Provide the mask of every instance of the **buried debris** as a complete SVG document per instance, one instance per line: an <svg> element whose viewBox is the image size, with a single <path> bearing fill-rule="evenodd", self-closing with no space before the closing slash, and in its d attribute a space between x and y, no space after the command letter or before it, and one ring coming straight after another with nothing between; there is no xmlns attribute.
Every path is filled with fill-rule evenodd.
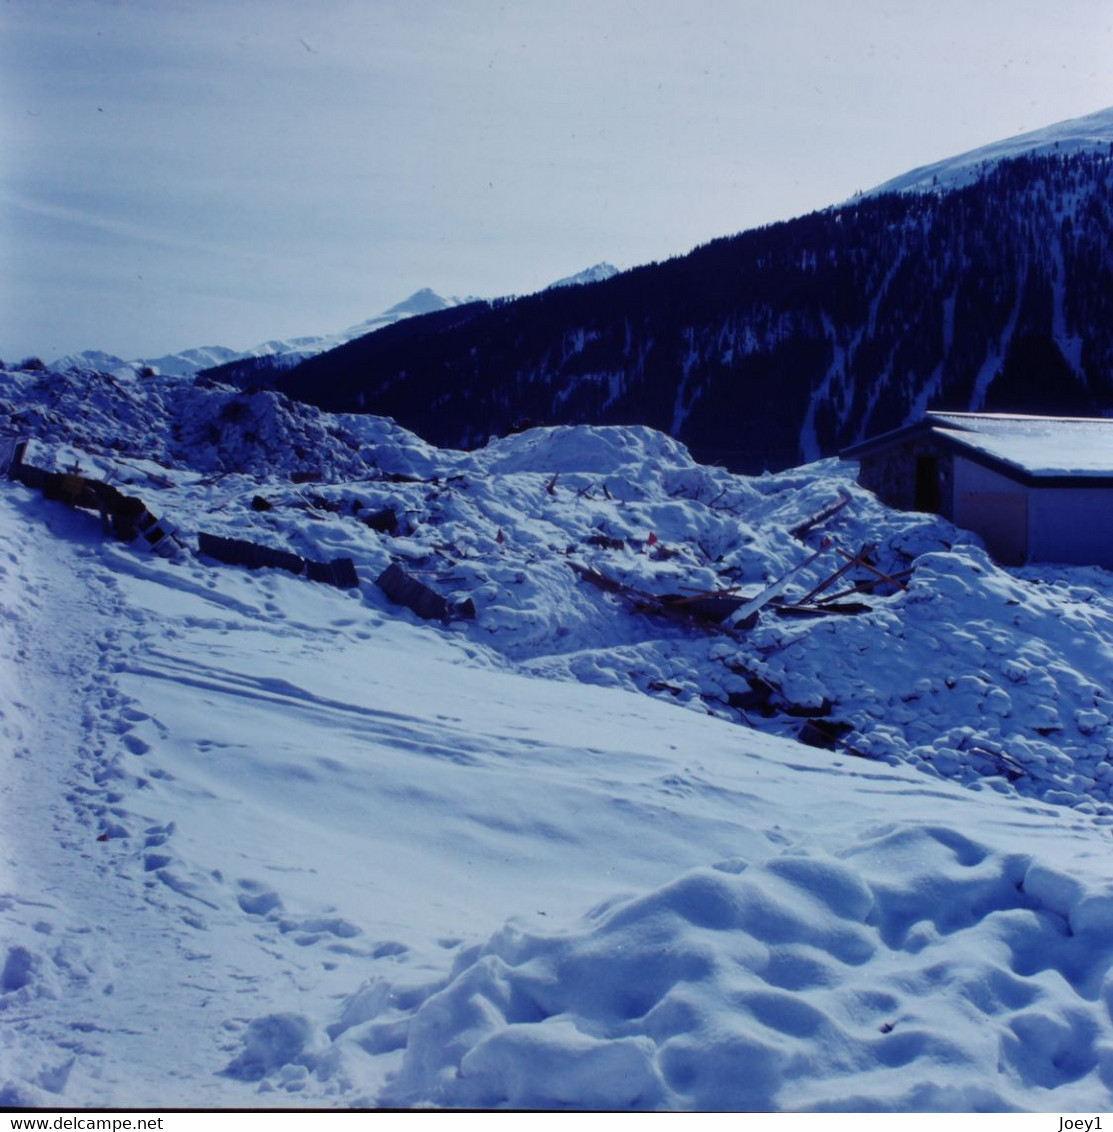
<svg viewBox="0 0 1113 1132"><path fill-rule="evenodd" d="M608 593L612 593L626 601L634 611L676 621L713 632L733 634L733 628L718 624L745 600L725 591L693 595L655 595L620 582L575 561L569 561L568 565L581 579Z"/></svg>
<svg viewBox="0 0 1113 1132"><path fill-rule="evenodd" d="M267 567L282 569L299 576L306 576L311 580L344 589L357 587L360 583L351 558L340 558L324 563L304 559L294 553L267 547L244 540L219 536L200 531L198 537L200 553L225 564L242 566L252 569Z"/></svg>
<svg viewBox="0 0 1113 1132"><path fill-rule="evenodd" d="M166 557L180 553L184 548L170 523L153 515L139 498L126 495L111 484L83 476L77 467L61 472L47 471L23 461L27 443L25 439L0 437L0 473L43 493L45 498L100 513L104 534L113 533L119 540L129 542L141 537L152 551ZM338 558L328 562L312 562L292 553L263 546L244 540L198 532L199 552L220 562L252 568L273 567L342 589L357 588L359 581L352 558ZM253 510L267 510L271 505L259 495L252 500Z"/></svg>
<svg viewBox="0 0 1113 1132"><path fill-rule="evenodd" d="M81 474L76 466L64 472L50 472L27 463L23 459L27 445L26 439L12 440L5 437L0 452L0 467L9 478L41 492L45 498L77 508L95 511L100 515L104 534L112 533L119 541L130 542L141 536L151 550L165 557L171 557L182 549L172 525L152 514L141 499L125 494L109 483L89 478Z"/></svg>
<svg viewBox="0 0 1113 1132"><path fill-rule="evenodd" d="M365 510L363 503L357 499L333 499L318 493L299 491L293 500L286 500L287 504L305 511L312 518L323 519L330 515L344 515L353 517L367 527L378 532L393 535L399 533L399 520L396 511L390 507L372 511ZM258 512L272 511L277 503L260 495L255 495L250 502L251 509Z"/></svg>
<svg viewBox="0 0 1113 1132"><path fill-rule="evenodd" d="M868 603L857 601L844 601L840 599L858 595L873 594L880 586L890 587L894 592L906 589L909 570L891 574L881 571L875 564L875 544L864 544L855 555L835 545L835 550L844 560L843 564L802 597L791 602L782 600L774 604L777 613L783 616L810 617L831 614L851 614L867 612L872 608ZM853 580L847 579L849 585L829 595L826 591L856 568L864 571L870 576Z"/></svg>
<svg viewBox="0 0 1113 1132"><path fill-rule="evenodd" d="M739 609L748 600L732 590L728 589L685 595L663 594L660 599L671 611L686 615L691 619L699 622L720 623Z"/></svg>
<svg viewBox="0 0 1113 1132"><path fill-rule="evenodd" d="M730 617L729 623L733 628L746 629L753 627L761 610L781 598L788 583L828 550L832 544L830 538L824 538L818 549L801 562L792 567L758 594L744 602Z"/></svg>
<svg viewBox="0 0 1113 1132"><path fill-rule="evenodd" d="M801 541L806 534L818 525L832 517L848 505L851 500L850 495L840 490L836 499L819 510L789 530L789 535Z"/></svg>
<svg viewBox="0 0 1113 1132"><path fill-rule="evenodd" d="M851 745L845 738L855 730L851 723L833 717L834 704L825 696L805 698L801 701L789 699L783 688L771 680L745 668L731 665L731 671L744 676L749 686L748 692L731 692L727 699L728 706L741 712L745 721L752 727L747 714L754 713L766 718L798 719L802 722L796 731L796 739L807 747L828 750L839 750L860 758L870 758L868 754Z"/></svg>
<svg viewBox="0 0 1113 1132"><path fill-rule="evenodd" d="M357 518L367 527L377 532L394 535L399 529L398 516L393 508L388 507L368 513L359 512Z"/></svg>
<svg viewBox="0 0 1113 1132"><path fill-rule="evenodd" d="M28 439L14 436L0 436L0 474L12 479L19 479L18 472L22 464L28 443Z"/></svg>
<svg viewBox="0 0 1113 1132"><path fill-rule="evenodd" d="M307 576L313 581L334 586L341 589L353 589L359 587L359 580L353 560L347 557L339 557L326 563L305 559Z"/></svg>
<svg viewBox="0 0 1113 1132"><path fill-rule="evenodd" d="M451 602L429 586L408 574L396 563L391 563L376 580L376 584L392 602L406 607L423 619L430 620L474 619L476 615L475 604L470 597L461 602Z"/></svg>
<svg viewBox="0 0 1113 1132"><path fill-rule="evenodd" d="M808 718L802 726L798 734L799 741L805 745L815 748L827 750L841 749L858 757L866 757L864 753L850 746L843 740L853 729L852 725L844 722L821 718Z"/></svg>

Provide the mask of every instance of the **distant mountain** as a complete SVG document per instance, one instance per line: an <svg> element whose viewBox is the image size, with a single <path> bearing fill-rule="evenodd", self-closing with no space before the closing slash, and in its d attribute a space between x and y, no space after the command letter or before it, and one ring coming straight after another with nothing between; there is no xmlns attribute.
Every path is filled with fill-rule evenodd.
<svg viewBox="0 0 1113 1132"><path fill-rule="evenodd" d="M603 281L610 278L619 273L618 268L608 263L602 262L571 276L560 279L550 285L549 289L581 285Z"/></svg>
<svg viewBox="0 0 1113 1132"><path fill-rule="evenodd" d="M123 374L149 369L164 374L176 376L190 376L203 369L222 364L242 355L226 347L211 346L190 349L174 354L157 357L126 360L115 355L92 349L60 357L51 362L49 368L58 372L93 369L103 372Z"/></svg>
<svg viewBox="0 0 1113 1132"><path fill-rule="evenodd" d="M96 349L89 349L78 353L68 354L53 360L48 368L56 372L64 373L68 371L92 369L104 372L111 373L130 364L120 357Z"/></svg>
<svg viewBox="0 0 1113 1132"><path fill-rule="evenodd" d="M403 335L390 327L307 361L281 376L281 389L323 408L384 414L441 446L471 447L527 423L647 424L684 441L698 458L747 472L781 468L826 454L934 408L1095 414L1113 409L1113 110L924 169L842 206L710 243L684 256L576 287L552 289L517 300L475 304L408 321Z"/></svg>
<svg viewBox="0 0 1113 1132"><path fill-rule="evenodd" d="M51 362L49 368L56 371L95 369L103 372L137 373L146 368L171 376L192 376L201 371L231 365L229 373L237 381L260 378L270 371L281 372L307 359L407 318L426 315L476 301L472 298L444 297L429 288L422 288L380 314L334 334L269 340L247 351L237 351L221 346L199 347L168 355L127 360L99 350L91 349L63 356ZM555 288L597 282L617 274L618 269L608 263L600 263L574 275L558 280L549 286Z"/></svg>
<svg viewBox="0 0 1113 1132"><path fill-rule="evenodd" d="M251 385L268 386L279 384L283 374L305 361L350 342L408 319L425 317L475 301L453 297L445 298L428 288L423 288L383 312L334 335L269 341L245 353L202 369L208 378L234 385L245 386Z"/></svg>
<svg viewBox="0 0 1113 1132"><path fill-rule="evenodd" d="M269 340L247 351L237 351L221 346L199 347L164 356L126 360L99 350L87 350L56 359L48 367L56 371L94 369L111 373L121 371L136 372L148 367L163 375L191 376L201 371L245 361L250 367L256 359L264 359L263 368L288 369L309 358L406 318L450 308L470 300L443 297L425 287L381 314L335 334Z"/></svg>
<svg viewBox="0 0 1113 1132"><path fill-rule="evenodd" d="M423 288L376 317L360 323L337 335L311 339L295 339L284 342L271 342L223 363L213 363L206 377L239 386L253 385L264 386L282 384L283 374L305 360L391 326L405 319L425 317L483 301L472 298L445 298L428 288ZM618 269L609 264L600 263L577 274L553 282L548 289L578 286L607 279L618 273Z"/></svg>

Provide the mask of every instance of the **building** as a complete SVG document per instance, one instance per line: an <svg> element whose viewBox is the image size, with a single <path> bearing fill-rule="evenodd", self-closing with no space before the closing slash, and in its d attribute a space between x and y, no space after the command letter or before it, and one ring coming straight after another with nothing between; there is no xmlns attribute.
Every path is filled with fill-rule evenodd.
<svg viewBox="0 0 1113 1132"><path fill-rule="evenodd" d="M867 440L842 451L841 457L859 461L858 481L891 507L937 513L980 536L997 562L1011 566L1036 561L1097 565L1113 570L1113 418L1056 418L1007 414L930 412L914 424Z"/></svg>

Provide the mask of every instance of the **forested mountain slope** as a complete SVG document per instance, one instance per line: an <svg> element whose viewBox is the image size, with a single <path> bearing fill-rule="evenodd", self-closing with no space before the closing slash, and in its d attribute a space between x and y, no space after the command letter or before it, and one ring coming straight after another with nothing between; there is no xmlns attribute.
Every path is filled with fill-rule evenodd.
<svg viewBox="0 0 1113 1132"><path fill-rule="evenodd" d="M285 392L330 410L386 414L439 445L470 447L524 423L639 423L662 429L686 443L697 458L748 472L784 467L836 451L861 437L902 424L926 408L1096 414L1113 407L1113 147L1108 151L1035 154L1000 162L969 186L936 193L884 194L710 243L685 256L638 268L595 284L456 308L353 341L277 377Z"/></svg>

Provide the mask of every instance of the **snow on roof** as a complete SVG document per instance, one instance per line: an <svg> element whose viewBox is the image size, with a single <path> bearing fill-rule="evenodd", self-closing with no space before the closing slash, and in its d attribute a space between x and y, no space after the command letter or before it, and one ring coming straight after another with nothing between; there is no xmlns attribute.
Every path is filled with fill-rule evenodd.
<svg viewBox="0 0 1113 1132"><path fill-rule="evenodd" d="M1044 417L1010 414L980 414L931 412L928 417L936 426L933 431L964 447L1001 462L1028 475L1083 478L1113 476L1113 418L1076 418Z"/></svg>

